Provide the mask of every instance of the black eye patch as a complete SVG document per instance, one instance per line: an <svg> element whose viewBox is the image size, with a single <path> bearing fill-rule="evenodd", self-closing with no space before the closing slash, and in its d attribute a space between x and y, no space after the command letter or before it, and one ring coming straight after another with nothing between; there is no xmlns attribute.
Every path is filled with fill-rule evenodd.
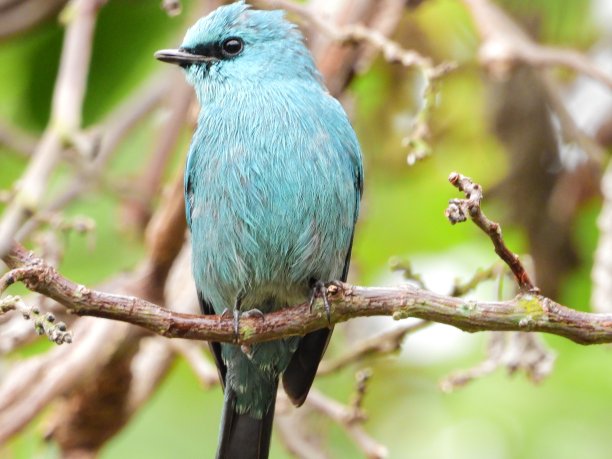
<svg viewBox="0 0 612 459"><path fill-rule="evenodd" d="M219 42L199 44L193 47L186 48L182 48L183 51L196 55L214 58L221 60L233 58L240 54L244 48L244 43L242 39L235 37L224 39L220 44Z"/></svg>

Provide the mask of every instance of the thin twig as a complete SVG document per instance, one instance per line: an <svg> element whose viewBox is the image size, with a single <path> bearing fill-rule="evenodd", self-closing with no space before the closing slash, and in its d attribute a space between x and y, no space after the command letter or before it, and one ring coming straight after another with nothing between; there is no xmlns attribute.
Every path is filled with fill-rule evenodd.
<svg viewBox="0 0 612 459"><path fill-rule="evenodd" d="M453 64L445 63L435 66L429 58L421 55L415 51L403 49L400 45L377 31L359 24L353 24L341 26L326 20L306 6L289 0L258 0L274 8L281 8L299 15L334 41L344 43L365 42L382 52L385 59L393 63L399 63L406 67L416 66L422 70L427 79L435 79L445 74L454 68Z"/></svg>
<svg viewBox="0 0 612 459"><path fill-rule="evenodd" d="M388 449L383 445L374 440L363 428L362 423L363 420L355 417L354 410L341 404L337 401L326 396L312 388L305 403L309 406L324 414L339 424L356 443L360 449L364 452L367 458L376 459L388 457Z"/></svg>
<svg viewBox="0 0 612 459"><path fill-rule="evenodd" d="M363 405L369 381L372 376L372 371L369 369L364 369L359 371L355 374L356 384L356 390L349 405L353 412L353 420L364 422L367 418Z"/></svg>
<svg viewBox="0 0 612 459"><path fill-rule="evenodd" d="M487 359L475 366L467 370L455 372L443 379L440 383L440 388L446 392L451 392L469 383L492 373L500 367L505 367L511 375L519 370L524 370L530 380L537 383L543 380L551 372L556 357L554 353L545 346L539 335L523 333L499 333L491 333L487 347Z"/></svg>
<svg viewBox="0 0 612 459"><path fill-rule="evenodd" d="M209 388L219 384L219 376L217 370L213 364L204 357L202 346L197 342L182 340L170 340L168 344L173 351L185 359L204 388Z"/></svg>
<svg viewBox="0 0 612 459"><path fill-rule="evenodd" d="M454 282L453 288L450 293L450 296L464 296L471 291L477 288L482 282L496 279L503 275L507 268L505 264L499 262L485 269L479 269L473 274L471 278L466 281L462 282L458 279Z"/></svg>
<svg viewBox="0 0 612 459"><path fill-rule="evenodd" d="M353 344L346 353L334 359L323 360L320 365L317 374L322 375L332 374L345 367L356 362L364 360L373 355L379 356L396 352L401 349L401 345L408 334L414 333L431 325L431 322L425 321L420 321L416 323L401 324L391 329L373 337Z"/></svg>
<svg viewBox="0 0 612 459"><path fill-rule="evenodd" d="M22 314L24 320L33 320L35 332L39 335L44 335L57 344L72 343L72 332L67 330L66 324L61 321L58 322L54 314L49 312L43 314L38 307L28 307L19 296L8 296L0 300L0 315L12 311L17 311Z"/></svg>
<svg viewBox="0 0 612 459"><path fill-rule="evenodd" d="M520 261L518 256L510 251L505 244L503 240L501 228L499 224L488 219L481 210L481 201L483 197L482 191L482 187L478 184L473 183L471 179L456 172L452 172L449 177L449 182L458 189L466 194L466 199L453 199L449 201L449 205L446 211L446 215L450 222L453 224L465 221L467 216L481 229L489 236L499 257L508 265L515 277L522 292L538 294L539 290L532 282L527 272Z"/></svg>

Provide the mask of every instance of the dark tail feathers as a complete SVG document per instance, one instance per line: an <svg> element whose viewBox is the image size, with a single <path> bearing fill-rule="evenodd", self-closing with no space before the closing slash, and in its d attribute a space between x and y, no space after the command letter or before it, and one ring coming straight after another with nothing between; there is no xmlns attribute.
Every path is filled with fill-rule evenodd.
<svg viewBox="0 0 612 459"><path fill-rule="evenodd" d="M283 375L283 384L285 391L291 400L296 406L300 406L304 403L317 372L318 367L326 348L332 333L332 329L320 329L304 336L300 341L299 345Z"/></svg>
<svg viewBox="0 0 612 459"><path fill-rule="evenodd" d="M216 459L268 459L275 407L275 396L270 407L262 419L256 419L247 414L240 414L236 412L236 394L226 385L224 405L221 422L221 428L219 444ZM278 380L275 385L278 386Z"/></svg>

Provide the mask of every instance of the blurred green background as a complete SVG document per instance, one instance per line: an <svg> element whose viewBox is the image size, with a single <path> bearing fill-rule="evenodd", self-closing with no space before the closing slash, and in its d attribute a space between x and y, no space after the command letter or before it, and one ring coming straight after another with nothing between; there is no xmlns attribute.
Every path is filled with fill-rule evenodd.
<svg viewBox="0 0 612 459"><path fill-rule="evenodd" d="M407 149L400 144L419 102L414 72L377 60L369 72L357 76L350 87L354 123L366 157L366 191L354 247L352 280L364 286L399 282L389 271L389 260L395 256L408 257L432 287L443 293L454 277L468 278L477 267L487 267L496 260L487 238L469 223L451 228L443 214L447 201L457 195L446 179L454 169L474 178L487 189L502 179L509 165L500 144L488 129L485 85L474 56L479 42L469 16L456 0L432 0L407 13L396 38L439 60L455 60L460 66L437 84L437 103L430 114L432 156L410 167L406 164ZM612 458L612 438L609 432L612 419L612 373L607 367L611 357L607 346L582 347L560 338L545 336L545 340L558 355L553 373L537 386L521 374L509 376L500 370L450 394L441 392L437 382L453 371L475 365L484 358L486 334L467 335L446 327L407 338L402 355L368 360L316 381L317 388L342 402L348 402L354 390L354 372L368 366L374 372L364 404L369 417L365 427L372 436L390 449L390 457L492 459L514 458L601 459ZM184 14L171 19L160 9L159 0L111 1L100 11L84 112L84 126L95 125L162 65L152 58L154 50L179 44L194 2L184 2ZM215 449L222 396L219 388L203 390L185 363L179 361L156 395L106 447L101 458L211 458ZM46 125L64 30L53 19L28 32L0 43L0 117L37 135ZM88 194L67 209L68 215L86 215L98 222L93 249L84 237L70 235L61 272L75 281L93 286L117 272L131 270L144 253L143 242L124 226L119 208L121 197L102 189ZM589 20L590 1L507 0L504 5L523 17L538 16L541 41L585 49L599 37ZM563 287L560 301L582 310L589 307L591 265L598 234L595 221L601 204L595 200L583 208L572 230L582 262ZM139 165L146 163L153 146L151 132L164 127L154 113L123 142L111 163L109 176L124 180L137 176ZM42 440L43 418L0 449L0 458L56 457L57 452ZM333 457L359 457L359 452L338 426L322 418L318 426ZM0 189L8 189L23 170L27 160L0 146ZM522 230L507 224L503 229L510 248L520 253L526 249ZM328 353L341 354L355 330L351 328L337 331ZM487 200L485 210L493 220L506 214L502 202ZM46 350L48 345L39 343L8 357L8 361ZM277 438L273 438L272 458L289 457ZM186 137L173 162L179 168L188 142ZM64 180L71 168L66 164L54 179L56 184ZM496 298L492 290L483 289L480 297ZM428 358L428 347L439 349Z"/></svg>

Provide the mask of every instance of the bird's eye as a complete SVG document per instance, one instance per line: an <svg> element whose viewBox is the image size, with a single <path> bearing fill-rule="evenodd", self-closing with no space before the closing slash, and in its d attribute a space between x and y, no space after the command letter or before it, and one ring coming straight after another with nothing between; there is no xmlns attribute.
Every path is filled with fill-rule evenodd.
<svg viewBox="0 0 612 459"><path fill-rule="evenodd" d="M239 38L229 38L222 42L221 46L222 54L226 57L232 57L236 56L242 52L243 48L243 41Z"/></svg>

